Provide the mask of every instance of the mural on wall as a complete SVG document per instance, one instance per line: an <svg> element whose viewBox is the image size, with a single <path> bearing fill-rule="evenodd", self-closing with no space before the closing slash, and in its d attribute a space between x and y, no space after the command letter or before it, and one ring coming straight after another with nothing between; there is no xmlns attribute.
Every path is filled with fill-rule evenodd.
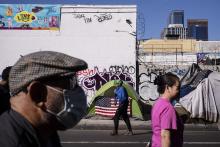
<svg viewBox="0 0 220 147"><path fill-rule="evenodd" d="M100 87L106 83L112 80L116 80L120 79L127 82L129 84L133 87L135 87L135 80L134 80L136 72L135 71L135 67L131 66L121 65L122 66L114 65L113 65L108 68L100 68L96 66L92 69L88 69L81 71L80 70L77 74L79 81L79 82L84 89L88 97L91 98Z"/></svg>
<svg viewBox="0 0 220 147"><path fill-rule="evenodd" d="M60 26L60 9L61 5L47 5L27 4L1 4L0 7L0 29L8 29L29 30L58 30Z"/></svg>

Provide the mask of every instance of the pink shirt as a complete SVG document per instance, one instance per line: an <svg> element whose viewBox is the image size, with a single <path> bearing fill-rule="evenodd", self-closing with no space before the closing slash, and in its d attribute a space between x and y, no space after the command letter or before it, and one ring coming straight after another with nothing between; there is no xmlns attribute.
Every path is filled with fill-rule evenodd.
<svg viewBox="0 0 220 147"><path fill-rule="evenodd" d="M167 100L163 98L159 98L154 105L152 110L151 117L152 129L153 133L152 140L152 147L161 147L161 130L164 129L168 129L177 130L177 118L175 110L171 103Z"/></svg>

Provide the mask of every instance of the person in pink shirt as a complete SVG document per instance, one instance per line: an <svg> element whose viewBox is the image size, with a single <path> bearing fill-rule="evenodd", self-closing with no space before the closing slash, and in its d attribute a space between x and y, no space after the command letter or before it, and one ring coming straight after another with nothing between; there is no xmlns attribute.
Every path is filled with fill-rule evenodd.
<svg viewBox="0 0 220 147"><path fill-rule="evenodd" d="M154 147L182 147L183 141L183 124L181 120L177 114L171 102L176 98L177 98L179 94L180 84L179 78L175 75L171 73L166 73L165 75L161 75L156 78L154 82L157 86L157 91L159 92L160 96L157 100L153 106L151 114L151 122L153 134L151 140L151 146Z"/></svg>

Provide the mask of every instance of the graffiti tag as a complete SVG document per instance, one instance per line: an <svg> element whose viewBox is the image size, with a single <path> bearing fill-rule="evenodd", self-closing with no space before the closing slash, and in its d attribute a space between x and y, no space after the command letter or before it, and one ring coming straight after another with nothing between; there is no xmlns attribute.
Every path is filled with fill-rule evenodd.
<svg viewBox="0 0 220 147"><path fill-rule="evenodd" d="M105 68L101 73L98 69L98 67L94 67L94 69L93 69L82 71L77 75L86 76L80 79L82 80L80 82L83 87L87 90L91 90L95 91L97 90L103 85L108 82L112 80L116 80L120 79L127 82L129 84L133 87L135 86L135 84L132 79L131 74L128 73L124 71L125 72L120 72L114 73L116 72L107 71Z"/></svg>
<svg viewBox="0 0 220 147"><path fill-rule="evenodd" d="M74 16L74 18L79 19L83 19L85 23L89 23L92 22L92 18L88 17L87 17L83 14L73 14Z"/></svg>
<svg viewBox="0 0 220 147"><path fill-rule="evenodd" d="M111 20L112 19L112 15L110 14L100 14L100 16L95 15L93 16L97 17L98 22L102 22L106 20Z"/></svg>
<svg viewBox="0 0 220 147"><path fill-rule="evenodd" d="M111 66L109 67L109 71L114 74L120 73L124 73L135 74L135 67L131 66L123 66L125 65L120 66L114 65L116 66Z"/></svg>

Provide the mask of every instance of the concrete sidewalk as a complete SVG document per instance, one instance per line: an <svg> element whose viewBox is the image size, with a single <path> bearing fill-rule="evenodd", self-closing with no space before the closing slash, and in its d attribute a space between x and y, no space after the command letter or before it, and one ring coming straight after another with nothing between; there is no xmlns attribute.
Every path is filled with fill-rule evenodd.
<svg viewBox="0 0 220 147"><path fill-rule="evenodd" d="M114 126L113 121L114 120L107 120L87 119L82 119L73 129L93 130L112 130ZM185 130L218 130L218 125L214 123L212 124L185 124ZM144 121L140 120L130 119L132 128L134 130L151 130L151 122L149 121ZM119 122L119 129L123 130L126 129L125 121L121 120Z"/></svg>

